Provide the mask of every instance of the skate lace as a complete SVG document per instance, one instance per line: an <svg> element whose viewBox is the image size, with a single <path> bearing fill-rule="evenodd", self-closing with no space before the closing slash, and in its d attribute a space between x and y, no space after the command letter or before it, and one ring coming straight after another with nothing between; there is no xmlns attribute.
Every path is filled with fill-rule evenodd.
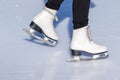
<svg viewBox="0 0 120 80"><path fill-rule="evenodd" d="M92 40L92 35L91 34L90 27L87 27L87 35L86 35L88 38L89 43L96 46L99 45L99 44Z"/></svg>
<svg viewBox="0 0 120 80"><path fill-rule="evenodd" d="M94 41L92 39L91 30L90 32L90 27L87 27L87 36L90 41Z"/></svg>
<svg viewBox="0 0 120 80"><path fill-rule="evenodd" d="M85 36L86 34L86 39L87 39L90 44L92 40L93 42L92 37L89 27L87 27L86 29L86 33Z"/></svg>

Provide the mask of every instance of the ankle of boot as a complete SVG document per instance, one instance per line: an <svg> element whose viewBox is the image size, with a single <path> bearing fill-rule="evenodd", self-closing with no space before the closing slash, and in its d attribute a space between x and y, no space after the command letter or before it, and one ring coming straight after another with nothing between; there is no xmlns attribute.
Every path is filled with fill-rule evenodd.
<svg viewBox="0 0 120 80"><path fill-rule="evenodd" d="M49 12L50 13L55 16L57 14L57 10L52 9L45 7L45 10Z"/></svg>

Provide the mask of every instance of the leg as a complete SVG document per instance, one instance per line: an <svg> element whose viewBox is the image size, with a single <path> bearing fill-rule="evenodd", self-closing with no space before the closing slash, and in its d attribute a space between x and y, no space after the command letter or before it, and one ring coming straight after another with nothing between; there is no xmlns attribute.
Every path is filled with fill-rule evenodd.
<svg viewBox="0 0 120 80"><path fill-rule="evenodd" d="M89 10L90 0L73 0L73 21L74 27L72 39L70 47L71 49L71 55L76 58L73 58L72 61L76 60L75 61L77 61L78 60L79 62L79 60L78 56L82 55L81 54L81 52L85 52L93 56L92 57L92 58L86 60L97 59L101 58L105 58L109 55L108 54L104 52L107 52L107 48L104 46L98 44L94 42L91 38L90 33L88 29L89 28L88 25L88 16ZM76 57L77 55L77 59Z"/></svg>
<svg viewBox="0 0 120 80"><path fill-rule="evenodd" d="M83 27L88 25L88 18L89 10L90 0L73 0L73 19L74 29L82 28Z"/></svg>
<svg viewBox="0 0 120 80"><path fill-rule="evenodd" d="M46 7L50 8L51 9L58 10L59 9L61 4L64 0L48 0L47 4L46 2Z"/></svg>

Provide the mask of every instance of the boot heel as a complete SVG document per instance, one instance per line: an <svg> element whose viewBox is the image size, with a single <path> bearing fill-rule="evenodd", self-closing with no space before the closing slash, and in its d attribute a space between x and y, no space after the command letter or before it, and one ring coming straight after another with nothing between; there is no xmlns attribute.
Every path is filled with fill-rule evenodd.
<svg viewBox="0 0 120 80"><path fill-rule="evenodd" d="M80 61L81 51L73 50L71 50L71 56L72 58L67 59L67 62L79 62Z"/></svg>
<svg viewBox="0 0 120 80"><path fill-rule="evenodd" d="M81 56L81 51L75 50L71 50L71 55L74 56Z"/></svg>
<svg viewBox="0 0 120 80"><path fill-rule="evenodd" d="M30 25L31 28L40 33L43 33L42 29L35 23L32 21Z"/></svg>

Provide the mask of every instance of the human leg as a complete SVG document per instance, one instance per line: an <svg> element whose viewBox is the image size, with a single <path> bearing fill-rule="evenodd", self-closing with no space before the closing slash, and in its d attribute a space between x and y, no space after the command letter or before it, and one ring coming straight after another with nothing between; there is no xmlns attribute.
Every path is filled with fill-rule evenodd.
<svg viewBox="0 0 120 80"><path fill-rule="evenodd" d="M71 53L73 56L77 56L77 57L81 55L81 52L88 52L86 53L90 54L94 56L91 58L97 59L101 57L104 58L108 56L108 54L106 53L104 52L107 52L107 49L106 47L98 44L93 41L90 35L90 33L88 23L88 19L89 21L88 17L89 11L90 0L73 0L73 21L74 27L73 34L70 47L71 51ZM105 54L101 56L102 53L105 53Z"/></svg>
<svg viewBox="0 0 120 80"><path fill-rule="evenodd" d="M46 7L51 8L49 9L59 10L59 9L61 5L61 3L65 0L48 0L47 4L46 2Z"/></svg>

